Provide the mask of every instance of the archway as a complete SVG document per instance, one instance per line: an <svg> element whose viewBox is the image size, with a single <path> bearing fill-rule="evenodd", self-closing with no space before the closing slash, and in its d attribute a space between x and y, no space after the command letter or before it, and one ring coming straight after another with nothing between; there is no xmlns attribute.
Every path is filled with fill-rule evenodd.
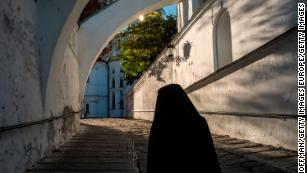
<svg viewBox="0 0 307 173"><path fill-rule="evenodd" d="M69 81L62 81L63 75L62 71L65 65L64 61L68 56L79 66L69 73L78 73L78 78L71 82L78 83L78 87L68 95L73 95L73 109L81 109L81 102L83 99L87 77L96 60L104 46L119 32L127 25L136 19L141 14L145 14L172 3L178 2L178 0L149 0L145 1L141 0L132 0L128 1L120 0L91 17L81 24L80 28L76 28L79 16L87 3L76 1L63 27L56 44L51 62L49 74L46 88L45 105L45 114L48 114L51 110L59 113L64 105L70 104L71 100L63 100L58 93L64 93L71 90L68 86L66 90L61 91L62 85L61 83L69 83ZM67 48L72 49L68 51L73 53L67 53ZM72 54L73 58L69 55L66 54Z"/></svg>
<svg viewBox="0 0 307 173"><path fill-rule="evenodd" d="M119 1L112 5L108 8L89 18L88 20L81 24L80 28L76 36L76 47L77 53L79 57L80 67L80 84L81 92L83 92L86 80L93 65L99 54L106 45L117 33L121 31L130 23L137 19L139 15L149 13L153 11L169 4L178 2L178 0L150 0L146 1L138 0L131 1ZM114 11L120 12L114 16Z"/></svg>

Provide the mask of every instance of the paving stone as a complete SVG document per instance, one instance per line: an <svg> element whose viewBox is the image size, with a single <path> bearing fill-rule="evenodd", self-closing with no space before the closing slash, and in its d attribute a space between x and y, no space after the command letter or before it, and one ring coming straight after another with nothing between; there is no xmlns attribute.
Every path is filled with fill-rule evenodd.
<svg viewBox="0 0 307 173"><path fill-rule="evenodd" d="M76 172L83 173L87 172L92 173L98 172L109 173L146 173L148 140L151 126L150 121L122 119L87 119L81 121L80 131L68 142L35 165L26 173L53 173ZM291 173L297 172L296 152L279 149L250 142L251 141L242 140L220 135L212 134L216 150L223 173Z"/></svg>

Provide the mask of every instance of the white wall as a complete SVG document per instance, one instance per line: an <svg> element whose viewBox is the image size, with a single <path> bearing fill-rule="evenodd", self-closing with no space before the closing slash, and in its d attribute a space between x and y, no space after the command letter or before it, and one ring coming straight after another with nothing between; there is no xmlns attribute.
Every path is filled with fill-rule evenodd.
<svg viewBox="0 0 307 173"><path fill-rule="evenodd" d="M89 112L88 112L86 117L89 118L95 117L95 118L99 117L100 118L104 118L108 117L108 97L101 97L92 95L90 96L85 96L83 104L84 104L84 110L86 110L86 106L88 103L89 107Z"/></svg>
<svg viewBox="0 0 307 173"><path fill-rule="evenodd" d="M157 94L158 89L168 84L173 83L173 65L169 62L169 58L165 54L163 51L160 56L150 68L134 86L127 94L127 112L130 117L138 119L153 120L154 111L156 102Z"/></svg>
<svg viewBox="0 0 307 173"><path fill-rule="evenodd" d="M85 93L84 97L83 108L86 109L86 104L89 104L89 112L86 117L107 117L108 115L108 97L109 99L108 90L108 68L106 63L98 61L96 63L91 71L86 87Z"/></svg>
<svg viewBox="0 0 307 173"><path fill-rule="evenodd" d="M0 2L0 11L1 15L0 26L0 81L0 92L1 96L0 101L0 128L5 127L42 120L78 110L79 98L79 85L73 85L78 82L78 63L70 44L64 44L60 64L56 64L58 77L62 80L54 80L51 86L53 91L51 100L46 101L47 84L51 59L57 40L67 16L70 13L74 3L73 1L44 1L38 1L28 0L22 1L4 0ZM0 172L22 172L40 159L53 149L57 147L70 137L75 132L78 127L78 114L65 119L61 119L48 123L6 131L0 133ZM71 37L72 31L67 34L68 40Z"/></svg>
<svg viewBox="0 0 307 173"><path fill-rule="evenodd" d="M78 111L81 107L87 76L103 46L119 31L128 23L136 18L142 13L149 12L162 6L178 1L172 0L138 0L120 1L110 8L98 14L82 25L80 31L76 26L79 17L87 1L61 0L38 1L28 0L22 1L0 0L0 12L2 17L0 31L1 42L0 47L0 96L0 121L1 127L39 120L60 115L69 111ZM189 32L184 32L176 44L181 55L182 45L188 41L192 41L191 58L177 66L176 64L162 63L164 70L147 73L143 81L133 89L135 96L128 104L141 111L154 109L157 88L172 82L176 82L186 87L212 73L213 67L212 24L221 5L216 3L202 13L192 27L187 27ZM296 25L296 4L289 0L253 1L237 0L227 0L224 5L230 13L232 30L233 60L236 60L266 43ZM6 132L0 134L1 145L0 150L0 172L22 172L47 153L61 144L73 134L78 127L78 116L72 118ZM261 69L270 63L272 71L266 71L266 75L258 76L262 81L266 92L277 88L284 93L282 101L272 106L275 110L287 101L291 107L285 106L281 113L292 112L292 99L296 92L285 85L280 85L276 80L272 80L273 75L283 66L273 60L279 57L283 60L293 60L291 50L287 50L281 54L273 50L264 63L260 63L250 69ZM288 128L283 128L285 124L275 121L277 125L273 128L280 130L282 135L274 134L276 138L272 144L276 145L288 129L293 127L291 123L285 122ZM292 67L287 67L287 71L281 70L281 79L293 73ZM153 113L138 113L135 117L151 119ZM258 131L251 139L258 140L261 135ZM289 86L293 83L288 77L286 81ZM263 129L272 129L267 123ZM234 137L238 132L232 132L228 129ZM290 144L287 137L284 142ZM234 89L240 88L232 85ZM183 74L188 77L183 79ZM150 78L147 83L145 78ZM230 123L229 128L234 128ZM267 79L270 83L264 83ZM256 123L262 125L261 121ZM294 134L293 130L288 132ZM211 96L216 97L216 93Z"/></svg>
<svg viewBox="0 0 307 173"><path fill-rule="evenodd" d="M159 88L169 83L178 83L184 88L191 86L200 86L197 91L190 93L189 95L196 107L202 112L214 112L218 115L205 114L211 130L216 133L249 140L260 143L296 150L296 134L297 128L295 119L256 118L232 116L231 113L242 113L243 115L258 114L265 116L269 114L280 115L296 115L296 103L295 99L297 94L296 83L296 47L295 34L285 32L296 26L296 4L290 0L280 1L264 1L226 0L223 7L229 12L231 29L232 57L233 61L246 59L243 64L248 62L252 63L234 70L232 69L239 67L233 65L215 72L214 37L213 33L218 13L222 9L219 1L209 0L204 3L201 11L193 17L177 36L174 41L175 46L174 55L181 58L181 63L163 63L162 70L158 64L166 60L163 54L154 64L151 70L145 74L128 94L128 110L132 117L151 120L153 117L157 92ZM162 71L160 77L155 73L151 75L150 71ZM271 41L277 37L282 37L276 41ZM216 78L211 80L212 75Z"/></svg>
<svg viewBox="0 0 307 173"><path fill-rule="evenodd" d="M290 0L282 1L282 4L278 1L264 1L251 2L243 0L235 1L229 0L224 2L224 8L227 8L231 18L232 48L232 53L233 61L238 59L276 37L297 24L293 18L296 16L296 8ZM190 42L191 44L190 58L186 59L187 60L179 65L181 66L174 65L174 80L186 87L208 75L214 71L214 58L213 32L216 16L221 8L219 3L220 1L208 1L204 3L206 9L197 18L192 27L188 27L188 32L183 32L176 44L175 55L178 51L180 57L184 57L183 47L186 42ZM182 74L190 77L187 79L183 78ZM210 2L215 2L211 6ZM272 9L266 13L267 9ZM209 5L207 8L205 4Z"/></svg>
<svg viewBox="0 0 307 173"><path fill-rule="evenodd" d="M62 115L69 112L80 110L85 88L86 80L90 70L103 46L116 30L125 26L129 19L135 19L141 12L150 11L174 1L175 0L121 1L115 8L127 10L109 10L107 14L103 13L103 19L99 25L91 25L87 31L93 29L97 32L80 42L76 35L80 34L77 24L80 15L88 0L52 0L42 1L26 0L22 1L12 0L0 0L1 13L0 28L0 77L1 81L0 88L0 127L41 120ZM22 172L50 151L63 143L78 129L79 121L79 114L69 118L56 120L52 122L5 132L0 134L0 161L0 172ZM80 54L80 45L90 51L84 50L85 54ZM126 9L128 3L132 10ZM111 20L115 16L118 20ZM120 12L114 15L114 11ZM109 23L105 21L117 21Z"/></svg>
<svg viewBox="0 0 307 173"><path fill-rule="evenodd" d="M36 42L38 21L36 19L38 12L38 8L34 1L24 2L26 1L12 1L4 0L0 2L0 13L1 17L0 24L0 98L0 127L3 127L40 119L43 113L43 102L41 93L40 82L38 43ZM15 131L0 133L0 172L22 172L25 166L28 166L39 158L47 147L44 139L40 140L47 133L45 128L40 132L36 129L28 128L21 131L19 130ZM37 153L31 150L27 153L23 148L28 146L41 149ZM20 166L15 168L16 161ZM26 136L27 133L31 133L33 135ZM35 138L38 142L32 142Z"/></svg>
<svg viewBox="0 0 307 173"><path fill-rule="evenodd" d="M88 95L107 96L108 94L108 69L107 65L103 62L97 62L92 69L86 86L85 96Z"/></svg>

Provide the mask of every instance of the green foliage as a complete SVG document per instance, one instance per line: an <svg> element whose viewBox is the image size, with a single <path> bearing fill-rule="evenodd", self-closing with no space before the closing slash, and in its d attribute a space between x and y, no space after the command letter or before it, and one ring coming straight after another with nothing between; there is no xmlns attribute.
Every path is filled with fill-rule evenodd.
<svg viewBox="0 0 307 173"><path fill-rule="evenodd" d="M176 20L174 16L168 16L164 17L162 12L157 11L148 15L147 15L143 21L129 25L119 36L119 44L120 56L125 78L125 79L129 85L135 80L139 78L149 67L153 62L157 55L168 45L171 40L173 35L177 32L176 25Z"/></svg>

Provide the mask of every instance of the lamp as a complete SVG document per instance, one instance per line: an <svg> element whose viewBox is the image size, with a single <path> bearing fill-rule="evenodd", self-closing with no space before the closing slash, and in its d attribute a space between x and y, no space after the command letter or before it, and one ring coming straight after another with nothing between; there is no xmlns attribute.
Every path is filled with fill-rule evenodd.
<svg viewBox="0 0 307 173"><path fill-rule="evenodd" d="M141 22L144 21L145 18L144 15L140 15L139 18L139 19Z"/></svg>
<svg viewBox="0 0 307 173"><path fill-rule="evenodd" d="M169 44L167 48L167 50L166 55L169 57L167 58L171 58L169 59L173 61L174 59L173 48L174 50L174 45L170 44Z"/></svg>

